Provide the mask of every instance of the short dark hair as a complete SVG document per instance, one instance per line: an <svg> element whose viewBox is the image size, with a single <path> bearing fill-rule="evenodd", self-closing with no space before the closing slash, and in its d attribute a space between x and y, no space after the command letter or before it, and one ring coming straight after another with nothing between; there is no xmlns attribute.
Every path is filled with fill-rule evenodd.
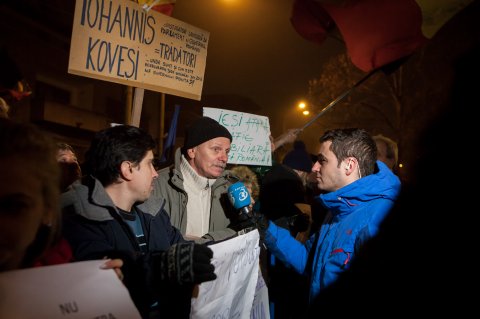
<svg viewBox="0 0 480 319"><path fill-rule="evenodd" d="M119 125L102 130L96 133L87 152L86 150L84 168L85 173L91 175L96 178L105 186L109 185L116 181L120 175L120 167L123 161L130 161L135 164L139 164L146 155L149 150L153 150L156 144L152 136L144 130L134 126L126 125Z"/></svg>
<svg viewBox="0 0 480 319"><path fill-rule="evenodd" d="M331 141L330 150L334 153L338 160L338 167L345 158L352 157L358 159L360 171L361 176L366 176L374 173L377 156L377 151L375 142L369 133L365 129L351 128L344 129L336 129L327 131L320 139L320 143Z"/></svg>

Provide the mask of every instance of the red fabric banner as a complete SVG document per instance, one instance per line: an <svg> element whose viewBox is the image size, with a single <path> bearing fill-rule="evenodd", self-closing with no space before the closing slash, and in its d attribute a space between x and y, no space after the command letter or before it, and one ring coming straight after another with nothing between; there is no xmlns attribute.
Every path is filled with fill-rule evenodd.
<svg viewBox="0 0 480 319"><path fill-rule="evenodd" d="M410 55L428 40L422 31L426 23L432 21L430 13L435 14L436 22L433 26L438 30L447 20L472 0L456 0L449 2L449 8L441 7L443 1L411 0L360 0L332 1L310 0L295 0L292 11L291 22L298 33L308 40L320 43L326 38L328 32L336 25L343 36L352 63L365 72L375 69Z"/></svg>

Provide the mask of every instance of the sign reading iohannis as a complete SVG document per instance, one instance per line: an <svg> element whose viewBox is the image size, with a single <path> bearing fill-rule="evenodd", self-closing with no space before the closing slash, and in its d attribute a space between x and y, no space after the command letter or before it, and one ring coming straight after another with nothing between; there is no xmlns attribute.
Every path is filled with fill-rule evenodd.
<svg viewBox="0 0 480 319"><path fill-rule="evenodd" d="M198 100L201 98L206 61L209 33L168 16L152 10L146 11L138 4L129 0L77 0L75 10L68 72L74 74L175 95Z"/></svg>

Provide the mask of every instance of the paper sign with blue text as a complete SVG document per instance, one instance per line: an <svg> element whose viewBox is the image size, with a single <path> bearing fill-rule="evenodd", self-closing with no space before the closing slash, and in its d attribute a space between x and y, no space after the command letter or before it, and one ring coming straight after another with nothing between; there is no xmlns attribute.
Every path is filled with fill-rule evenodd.
<svg viewBox="0 0 480 319"><path fill-rule="evenodd" d="M146 11L138 4L129 0L103 0L99 1L83 0L76 0L75 10L70 50L68 72L74 74L179 96L193 99L200 100L202 91L209 37L209 32L205 31L153 10Z"/></svg>
<svg viewBox="0 0 480 319"><path fill-rule="evenodd" d="M268 117L247 113L215 108L203 107L203 115L211 118L215 120L220 124L228 129L233 138L229 155L228 163L233 164L249 165L272 166L271 142L269 138L270 134L270 127Z"/></svg>

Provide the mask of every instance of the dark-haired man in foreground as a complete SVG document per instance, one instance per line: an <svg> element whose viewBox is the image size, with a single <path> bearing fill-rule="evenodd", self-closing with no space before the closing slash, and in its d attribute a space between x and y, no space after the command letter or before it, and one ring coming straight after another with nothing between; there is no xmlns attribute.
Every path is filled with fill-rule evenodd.
<svg viewBox="0 0 480 319"><path fill-rule="evenodd" d="M152 185L157 173L153 165L155 142L149 134L134 126L121 125L102 130L96 134L86 154L84 163L85 177L71 185L70 190L62 195L61 202L64 215L64 235L71 245L76 260L97 259L107 257L124 259L123 271L125 275L124 281L135 303L145 318L167 317L188 318L191 294L194 284L215 279L214 266L210 263L213 253L207 246L185 241L179 231L171 225L160 198L156 197L158 210L155 216L143 212L137 205L148 199L153 189Z"/></svg>

